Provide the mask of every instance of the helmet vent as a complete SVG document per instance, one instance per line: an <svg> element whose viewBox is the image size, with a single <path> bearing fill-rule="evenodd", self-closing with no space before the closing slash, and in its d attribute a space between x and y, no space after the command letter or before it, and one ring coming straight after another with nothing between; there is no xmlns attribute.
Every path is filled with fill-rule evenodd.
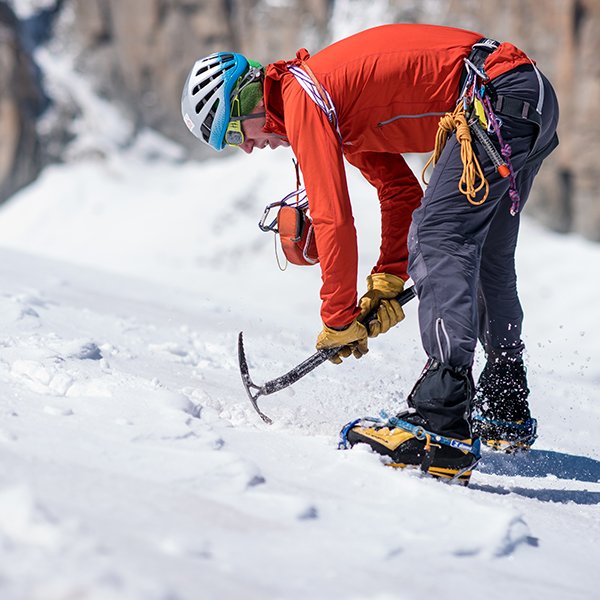
<svg viewBox="0 0 600 600"><path fill-rule="evenodd" d="M226 63L231 63L223 66L223 70L227 70L235 66L235 62L229 62L234 60L234 56L231 54L225 54L220 57L221 64ZM215 66L215 63L210 63L204 65L197 70L194 77L198 77ZM209 81L214 78L219 76L219 73L208 80Z"/></svg>
<svg viewBox="0 0 600 600"><path fill-rule="evenodd" d="M221 81L200 100L195 109L198 115L203 108L209 101L219 88L223 85L223 81Z"/></svg>
<svg viewBox="0 0 600 600"><path fill-rule="evenodd" d="M199 70L195 73L195 77L198 77L213 67L210 65L205 65L198 69Z"/></svg>
<svg viewBox="0 0 600 600"><path fill-rule="evenodd" d="M232 98L239 93L239 85L247 80L248 66L248 60L243 56L234 52L216 52L208 56L198 59L187 77L181 99L181 110L188 127L193 134L202 141L218 151L223 149L225 133L229 123Z"/></svg>
<svg viewBox="0 0 600 600"><path fill-rule="evenodd" d="M219 99L216 99L209 112L201 125L202 137L207 144L210 137L213 121L219 105Z"/></svg>
<svg viewBox="0 0 600 600"><path fill-rule="evenodd" d="M193 97L200 92L203 88L216 79L221 77L221 73L217 73L204 80L199 82L198 84L193 87L192 92ZM222 83L222 81L214 88L218 89Z"/></svg>

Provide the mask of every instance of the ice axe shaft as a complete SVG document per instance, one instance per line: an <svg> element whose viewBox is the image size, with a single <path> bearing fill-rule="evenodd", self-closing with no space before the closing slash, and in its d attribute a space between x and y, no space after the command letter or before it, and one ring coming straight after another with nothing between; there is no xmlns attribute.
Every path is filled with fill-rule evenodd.
<svg viewBox="0 0 600 600"><path fill-rule="evenodd" d="M261 386L256 385L251 379L243 343L243 334L241 331L238 338L238 354L240 370L243 384L253 406L263 421L269 424L273 421L259 409L257 402L259 397L269 395L288 387L318 367L340 351L342 347L338 347L319 350L301 363L283 375L265 383ZM396 299L402 306L416 296L413 285L399 294ZM375 310L362 320L366 324L375 317Z"/></svg>

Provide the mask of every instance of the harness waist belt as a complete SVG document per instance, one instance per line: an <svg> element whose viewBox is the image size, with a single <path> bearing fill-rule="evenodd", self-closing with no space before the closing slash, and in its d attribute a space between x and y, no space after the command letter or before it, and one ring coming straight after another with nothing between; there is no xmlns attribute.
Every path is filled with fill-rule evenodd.
<svg viewBox="0 0 600 600"><path fill-rule="evenodd" d="M496 50L499 46L501 42L488 38L482 38L474 44L468 57L468 60L478 68L481 68L488 56Z"/></svg>
<svg viewBox="0 0 600 600"><path fill-rule="evenodd" d="M527 120L536 124L540 132L542 125L542 116L531 103L521 99L508 96L498 95L493 104L496 113L510 117ZM537 142L534 146L531 153L526 160L526 164L531 164L545 159L559 144L559 139L556 131L549 142L543 147L539 149Z"/></svg>
<svg viewBox="0 0 600 600"><path fill-rule="evenodd" d="M482 38L472 46L471 51L467 58L465 59L465 67L462 71L459 84L460 95L461 97L465 90L464 88L468 73L469 68L474 68L479 71L482 71L486 58L491 54L499 47L500 42L489 38Z"/></svg>
<svg viewBox="0 0 600 600"><path fill-rule="evenodd" d="M517 118L529 120L541 127L541 116L530 102L517 98L508 96L498 95L494 103L494 110L498 113Z"/></svg>

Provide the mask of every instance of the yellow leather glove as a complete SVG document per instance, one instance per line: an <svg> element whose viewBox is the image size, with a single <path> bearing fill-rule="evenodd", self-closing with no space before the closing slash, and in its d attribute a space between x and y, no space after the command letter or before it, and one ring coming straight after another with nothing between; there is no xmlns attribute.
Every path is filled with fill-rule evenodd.
<svg viewBox="0 0 600 600"><path fill-rule="evenodd" d="M404 281L400 278L390 274L376 273L367 276L367 284L368 290L359 301L359 306L361 313L358 319L363 320L372 310L377 310L376 318L368 324L368 331L369 337L376 337L380 334L386 332L405 318L403 310L399 302L394 299L404 288Z"/></svg>
<svg viewBox="0 0 600 600"><path fill-rule="evenodd" d="M341 364L342 358L346 358L353 354L358 359L368 352L368 333L366 328L355 319L345 330L336 330L324 325L323 329L318 336L316 346L317 350L341 346L344 346L339 352L329 359L333 364Z"/></svg>

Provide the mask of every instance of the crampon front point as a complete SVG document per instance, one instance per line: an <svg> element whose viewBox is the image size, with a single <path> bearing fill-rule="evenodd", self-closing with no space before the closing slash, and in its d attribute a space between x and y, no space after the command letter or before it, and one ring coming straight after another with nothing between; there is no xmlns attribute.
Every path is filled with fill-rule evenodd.
<svg viewBox="0 0 600 600"><path fill-rule="evenodd" d="M522 422L517 422L486 418L476 413L472 419L472 424L473 432L480 438L482 443L493 450L503 452L509 454L529 450L537 438L537 420L534 418L529 418Z"/></svg>

